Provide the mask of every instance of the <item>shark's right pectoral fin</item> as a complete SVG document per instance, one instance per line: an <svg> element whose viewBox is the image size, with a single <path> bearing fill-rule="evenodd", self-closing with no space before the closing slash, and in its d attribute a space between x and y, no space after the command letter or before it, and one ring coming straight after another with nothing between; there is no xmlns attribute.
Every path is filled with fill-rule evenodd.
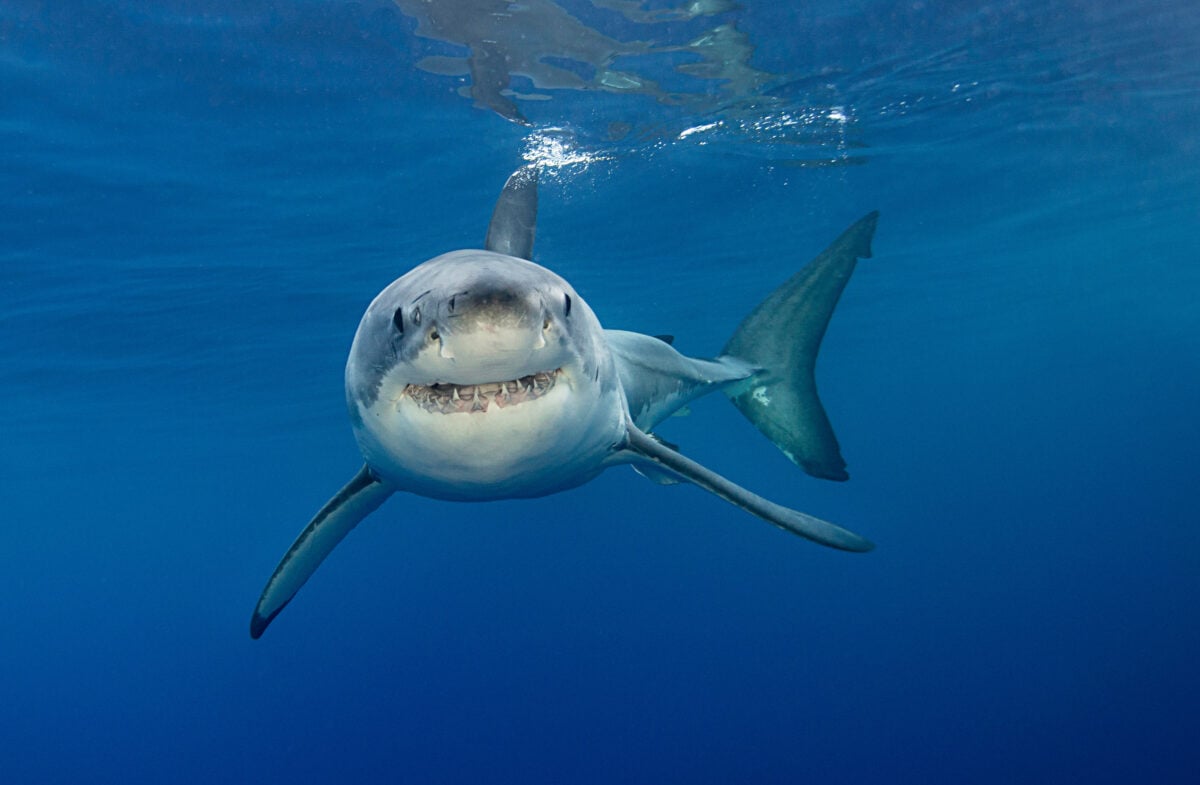
<svg viewBox="0 0 1200 785"><path fill-rule="evenodd" d="M627 440L624 447L630 461L634 463L645 462L659 471L664 470L700 487L780 528L826 546L848 551L861 552L871 551L875 547L869 540L831 523L769 501L741 487L722 476L660 443L630 422L627 426Z"/></svg>
<svg viewBox="0 0 1200 785"><path fill-rule="evenodd" d="M258 639L273 619L277 616L333 549L360 521L380 506L393 493L393 488L381 483L365 465L352 480L328 502L307 525L281 560L262 592L251 620L250 631L252 638Z"/></svg>

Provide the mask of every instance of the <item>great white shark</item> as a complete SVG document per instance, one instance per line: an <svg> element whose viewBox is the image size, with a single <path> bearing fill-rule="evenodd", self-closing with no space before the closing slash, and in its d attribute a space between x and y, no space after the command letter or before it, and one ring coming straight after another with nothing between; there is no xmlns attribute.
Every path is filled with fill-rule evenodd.
<svg viewBox="0 0 1200 785"><path fill-rule="evenodd" d="M304 528L269 578L251 618L251 636L257 639L349 531L398 491L458 502L546 496L584 484L610 467L627 463L657 483L689 482L785 530L833 548L864 553L872 542L839 526L767 500L694 461L651 434L655 426L696 398L718 389L790 459L811 476L837 480L848 478L836 437L816 392L814 368L820 343L837 302L859 259L868 257L878 213L865 215L748 314L715 360L688 358L674 349L669 338L603 328L588 304L561 276L531 261L537 210L537 169L525 166L509 178L494 209L483 250L456 250L423 262L387 286L367 308L352 343L345 373L347 404L364 465Z"/></svg>

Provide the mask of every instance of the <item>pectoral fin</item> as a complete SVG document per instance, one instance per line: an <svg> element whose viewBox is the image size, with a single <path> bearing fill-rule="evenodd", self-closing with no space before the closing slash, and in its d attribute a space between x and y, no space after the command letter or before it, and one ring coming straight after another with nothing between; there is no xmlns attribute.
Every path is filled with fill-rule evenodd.
<svg viewBox="0 0 1200 785"><path fill-rule="evenodd" d="M771 502L741 487L703 466L657 442L630 422L624 448L633 464L643 461L660 470L666 470L783 529L823 545L847 551L864 552L873 549L873 543L854 533L825 521Z"/></svg>
<svg viewBox="0 0 1200 785"><path fill-rule="evenodd" d="M282 610L338 543L364 518L380 506L392 494L392 488L382 484L365 465L355 477L324 506L303 530L281 560L264 588L251 619L250 631L252 639L258 639L270 623Z"/></svg>
<svg viewBox="0 0 1200 785"><path fill-rule="evenodd" d="M682 481L678 474L662 468L656 464L648 462L632 463L634 471L653 482L660 485L673 485L678 484ZM652 440L676 453L680 452L679 446L667 441L656 434L643 432L646 436Z"/></svg>

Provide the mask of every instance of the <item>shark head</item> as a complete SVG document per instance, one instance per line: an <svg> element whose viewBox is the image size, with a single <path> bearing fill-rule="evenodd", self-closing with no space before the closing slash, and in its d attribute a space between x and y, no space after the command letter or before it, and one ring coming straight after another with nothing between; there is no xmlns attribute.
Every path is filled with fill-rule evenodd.
<svg viewBox="0 0 1200 785"><path fill-rule="evenodd" d="M439 498L463 499L540 495L588 481L602 468L603 458L623 436L625 407L611 354L596 316L566 281L535 263L492 251L454 251L421 264L385 288L368 307L356 334L346 369L347 400L359 445L369 466L383 480L399 488Z"/></svg>

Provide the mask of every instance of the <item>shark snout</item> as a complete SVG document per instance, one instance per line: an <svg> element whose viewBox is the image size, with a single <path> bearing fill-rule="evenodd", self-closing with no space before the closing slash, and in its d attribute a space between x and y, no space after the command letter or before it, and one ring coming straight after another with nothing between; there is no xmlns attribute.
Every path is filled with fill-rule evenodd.
<svg viewBox="0 0 1200 785"><path fill-rule="evenodd" d="M495 327L509 327L538 326L543 319L543 307L535 292L523 292L511 287L479 285L453 294L446 298L442 312L448 326L456 330Z"/></svg>
<svg viewBox="0 0 1200 785"><path fill-rule="evenodd" d="M537 293L500 286L477 286L464 289L445 298L437 322L437 330L441 341L440 356L446 359L492 366L498 363L518 362L522 364L531 361L535 353L546 346L546 333L551 323Z"/></svg>
<svg viewBox="0 0 1200 785"><path fill-rule="evenodd" d="M520 334L526 333L540 342L543 331L550 321L538 292L500 286L474 286L445 297L438 319L442 334L463 336L472 334L489 335L510 334L515 341Z"/></svg>

